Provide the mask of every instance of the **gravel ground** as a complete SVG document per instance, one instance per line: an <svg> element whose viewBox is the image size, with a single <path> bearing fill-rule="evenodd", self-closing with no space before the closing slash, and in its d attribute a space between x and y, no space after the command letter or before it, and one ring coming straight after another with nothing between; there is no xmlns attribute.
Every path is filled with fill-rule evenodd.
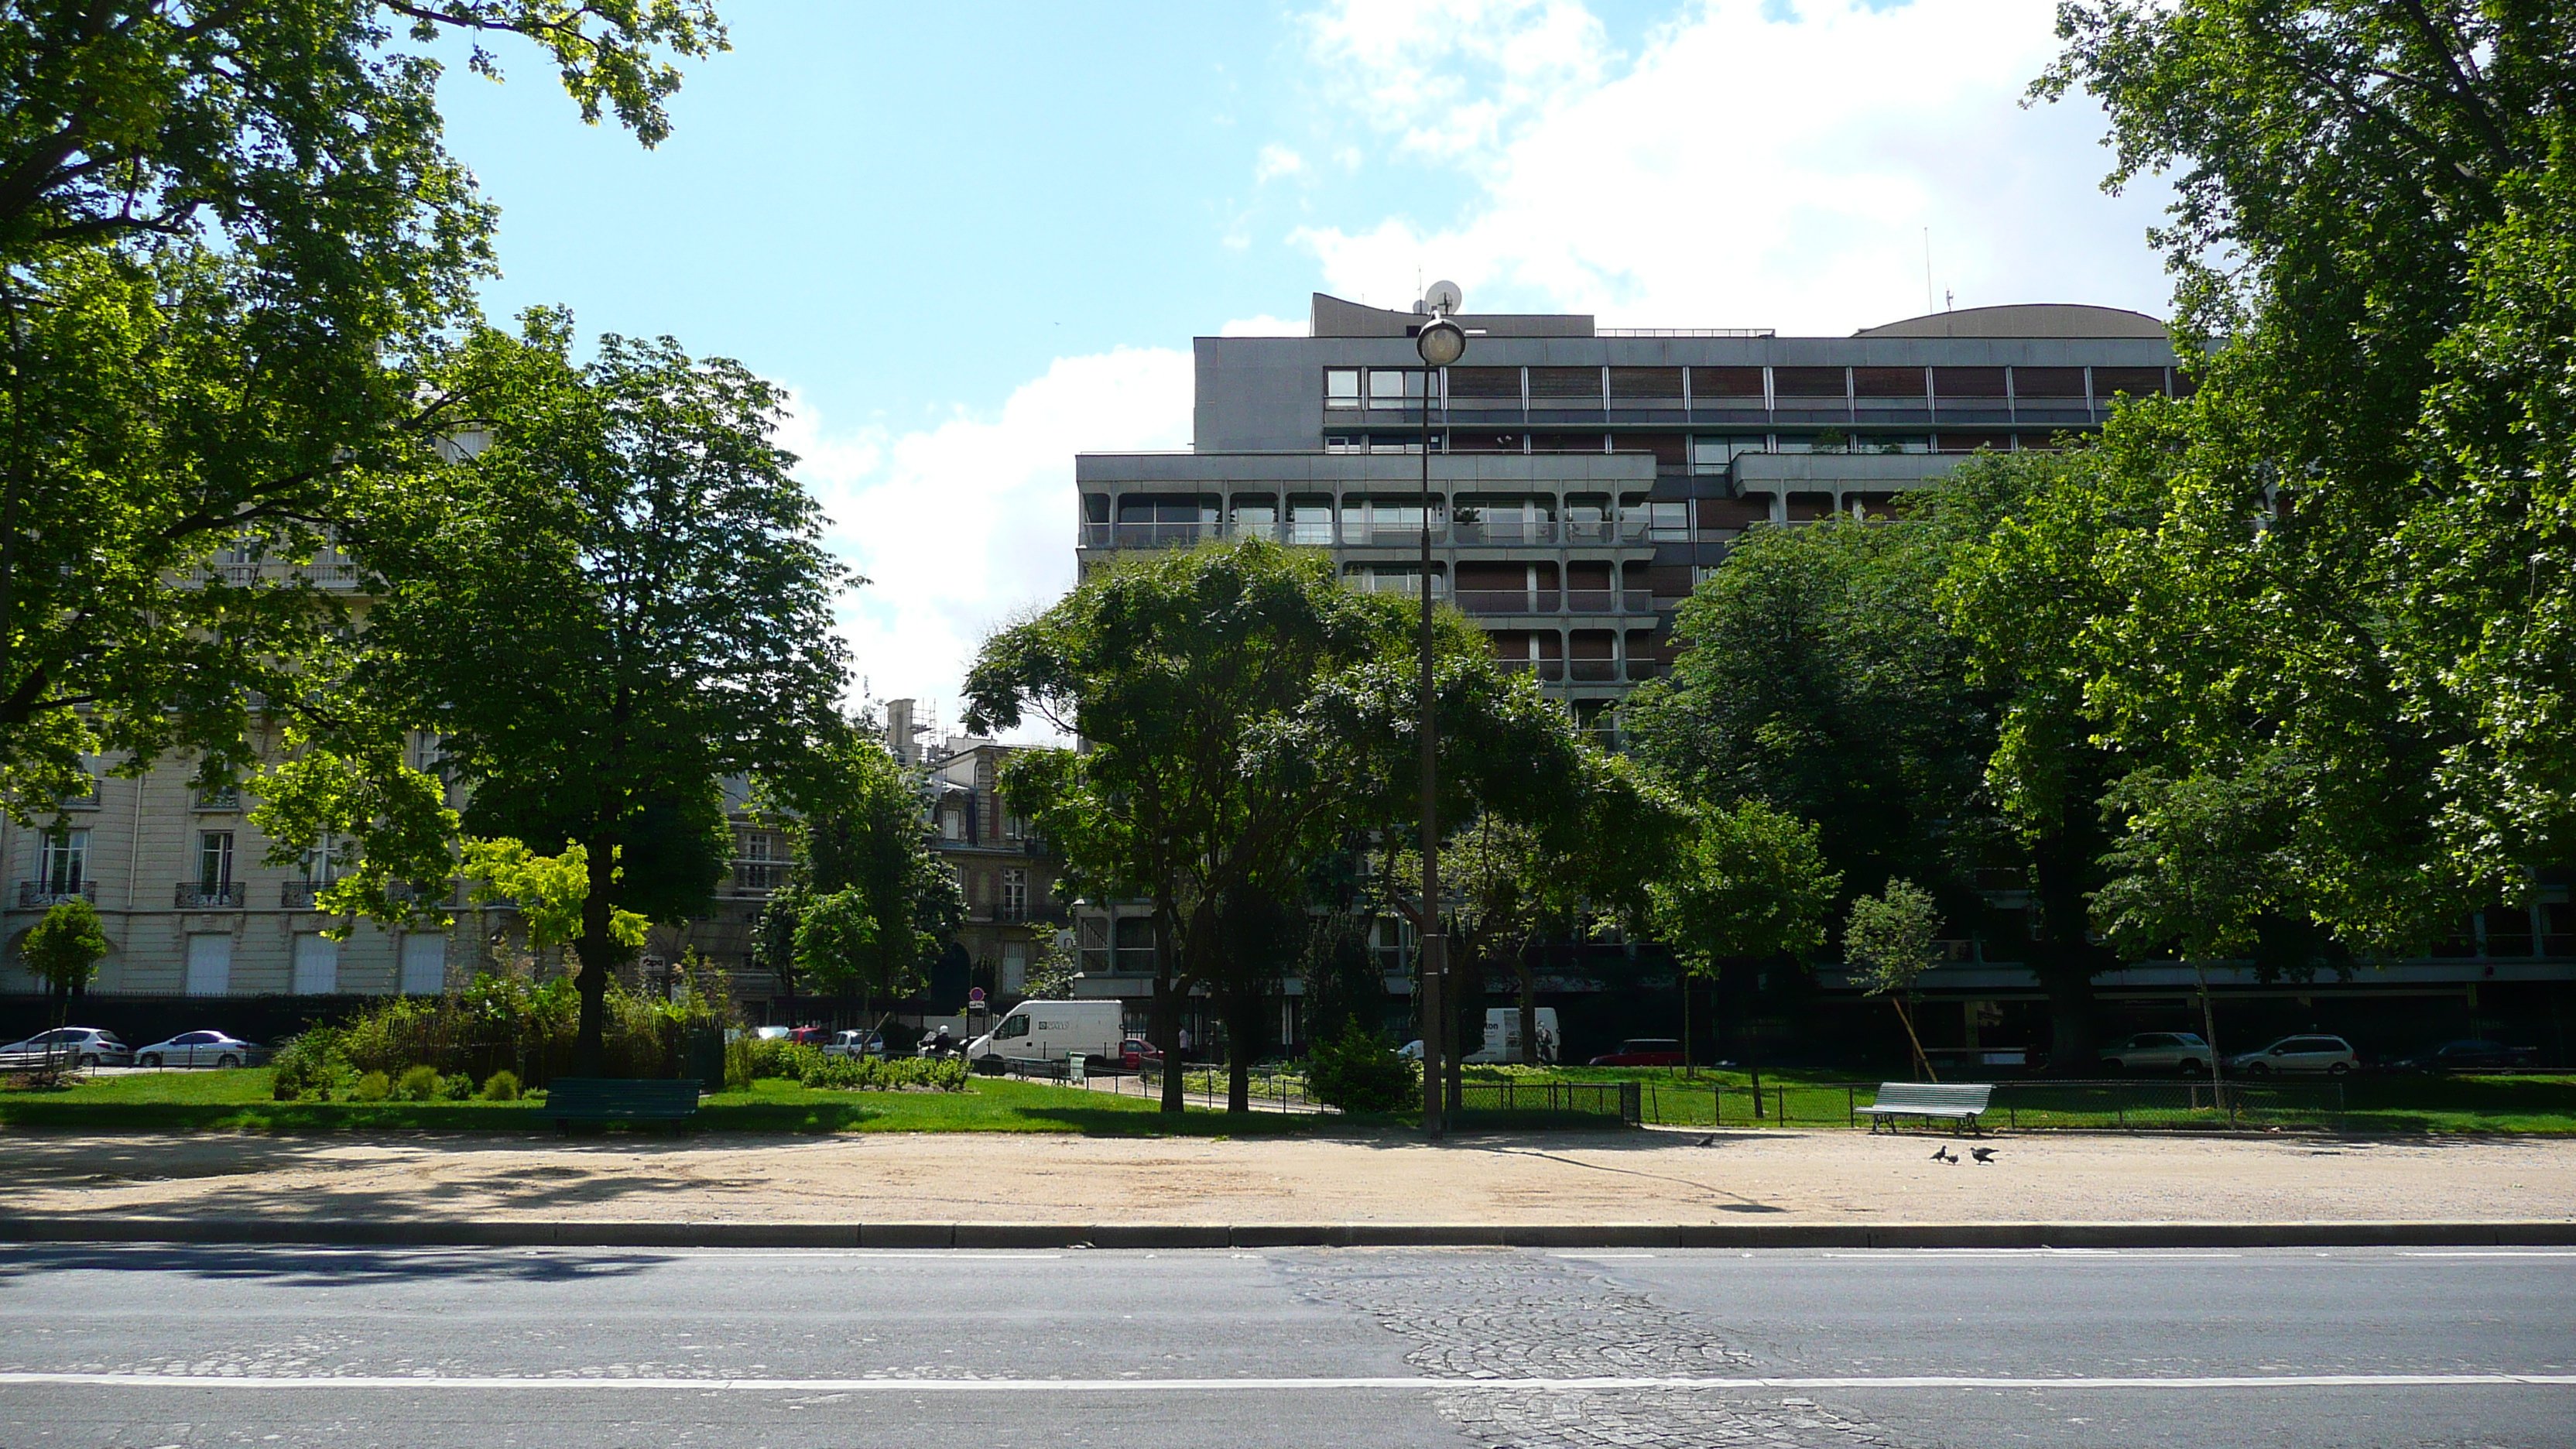
<svg viewBox="0 0 2576 1449"><path fill-rule="evenodd" d="M4 1134L12 1213L333 1218L527 1218L544 1220L1555 1223L1649 1222L2362 1221L2405 1219L2576 1220L2576 1140L2540 1139L2209 1138L2091 1135L1990 1138L1992 1165L1930 1161L1937 1139L1838 1132L1648 1132L1461 1137L1436 1146L1402 1135L1340 1140L1109 1139L1019 1134L597 1139L566 1143L446 1134L343 1136Z"/></svg>

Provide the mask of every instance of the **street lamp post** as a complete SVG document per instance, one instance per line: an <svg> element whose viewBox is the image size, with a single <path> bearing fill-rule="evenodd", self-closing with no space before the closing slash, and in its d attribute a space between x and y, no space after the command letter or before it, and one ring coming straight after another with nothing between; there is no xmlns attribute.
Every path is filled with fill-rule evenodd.
<svg viewBox="0 0 2576 1449"><path fill-rule="evenodd" d="M1435 287L1430 318L1416 332L1417 351L1425 365L1421 398L1420 621L1418 700L1421 743L1421 799L1420 842L1422 869L1420 970L1424 1084L1424 1129L1435 1136L1443 1130L1447 1023L1445 1015L1446 942L1439 913L1436 730L1434 671L1434 606L1432 580L1431 408L1435 377L1464 353L1466 332L1446 315L1450 290Z"/></svg>

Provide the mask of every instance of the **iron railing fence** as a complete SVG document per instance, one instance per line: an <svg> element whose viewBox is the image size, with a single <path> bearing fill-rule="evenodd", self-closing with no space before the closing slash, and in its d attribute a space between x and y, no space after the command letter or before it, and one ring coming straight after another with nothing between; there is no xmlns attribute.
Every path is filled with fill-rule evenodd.
<svg viewBox="0 0 2576 1449"><path fill-rule="evenodd" d="M2311 1081L2167 1080L2080 1080L2024 1079L1994 1082L1983 1124L2028 1130L2220 1127L2267 1125L2310 1120L2347 1111L2346 1079L2332 1076ZM1763 1084L1757 1105L1751 1087L1678 1080L1645 1083L1644 1120L1660 1126L1860 1126L1859 1108L1875 1103L1878 1082Z"/></svg>

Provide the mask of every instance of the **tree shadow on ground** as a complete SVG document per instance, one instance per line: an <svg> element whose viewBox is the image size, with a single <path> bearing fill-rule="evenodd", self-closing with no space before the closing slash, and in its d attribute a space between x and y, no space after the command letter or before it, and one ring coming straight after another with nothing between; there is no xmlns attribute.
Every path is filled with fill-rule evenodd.
<svg viewBox="0 0 2576 1449"><path fill-rule="evenodd" d="M0 1282L77 1272L163 1276L178 1275L209 1281L255 1281L286 1287L342 1287L382 1283L575 1282L637 1275L667 1260L663 1255L640 1252L559 1251L447 1248L340 1248L299 1245L122 1245L40 1244L12 1247L0 1256Z"/></svg>

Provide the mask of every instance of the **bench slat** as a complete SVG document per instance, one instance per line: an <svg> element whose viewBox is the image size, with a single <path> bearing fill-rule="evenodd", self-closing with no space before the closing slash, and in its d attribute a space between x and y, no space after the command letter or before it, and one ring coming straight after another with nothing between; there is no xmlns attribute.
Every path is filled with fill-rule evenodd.
<svg viewBox="0 0 2576 1449"><path fill-rule="evenodd" d="M562 1078L549 1083L546 1114L558 1120L680 1120L696 1114L701 1083L693 1079L628 1079Z"/></svg>

